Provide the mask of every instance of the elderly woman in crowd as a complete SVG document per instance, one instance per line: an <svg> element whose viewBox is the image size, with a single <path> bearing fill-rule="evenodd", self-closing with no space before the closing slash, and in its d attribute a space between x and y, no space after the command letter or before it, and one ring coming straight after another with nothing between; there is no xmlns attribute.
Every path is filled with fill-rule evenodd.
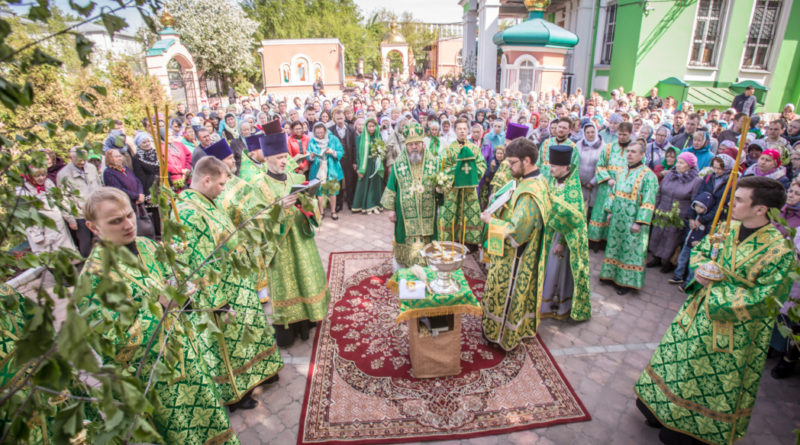
<svg viewBox="0 0 800 445"><path fill-rule="evenodd" d="M133 169L134 175L138 178L142 185L145 198L144 205L153 223L156 237L160 238L161 232L159 211L157 202L153 202L151 198L151 191L154 185L158 188L160 171L159 162L152 137L146 132L140 132L134 138L137 151L133 159Z"/></svg>
<svg viewBox="0 0 800 445"><path fill-rule="evenodd" d="M197 145L196 134L194 129L191 125L186 125L183 131L183 135L179 141L190 153L196 149Z"/></svg>
<svg viewBox="0 0 800 445"><path fill-rule="evenodd" d="M438 157L441 148L447 146L442 144L441 132L441 128L440 123L434 120L430 122L428 126L429 130L429 135L424 138L424 145L427 151Z"/></svg>
<svg viewBox="0 0 800 445"><path fill-rule="evenodd" d="M655 131L655 135L651 142L647 144L645 152L645 162L651 170L655 171L655 167L661 163L667 150L667 148L671 146L670 142L671 138L671 132L667 126L662 125Z"/></svg>
<svg viewBox="0 0 800 445"><path fill-rule="evenodd" d="M340 160L344 155L344 150L339 140L330 133L323 123L318 122L314 125L312 136L308 146L309 160L311 164L309 174L309 179L319 179L323 184L319 189L318 194L320 209L323 213L326 206L326 198L330 203L332 220L338 220L338 215L336 211L336 200L339 193L339 183L344 177Z"/></svg>
<svg viewBox="0 0 800 445"><path fill-rule="evenodd" d="M656 200L656 211L669 212L673 209L674 203L678 203L679 217L684 221L688 218L690 206L702 183L697 167L697 160L693 154L685 152L679 155L674 167L669 169L660 184ZM667 226L663 227L654 226L652 230L650 240L650 249L653 254L653 259L647 263L647 267L655 267L662 266L661 273L673 272L674 268L670 261L677 248L682 244L684 231L682 227Z"/></svg>
<svg viewBox="0 0 800 445"><path fill-rule="evenodd" d="M108 186L122 190L129 197L132 208L144 202L145 198L143 186L141 182L135 175L132 170L125 165L121 153L116 149L111 149L106 151L105 158L106 168L103 173L103 183Z"/></svg>
<svg viewBox="0 0 800 445"><path fill-rule="evenodd" d="M164 439L164 443L185 444L222 443L230 439L236 440L213 379L191 333L185 330L180 322L183 315L173 301L164 296L155 296L152 290L165 287L166 278L172 274L156 259L157 244L147 238L137 237L137 219L127 195L118 189L102 187L88 195L84 210L88 227L103 243L96 246L90 255L81 277L82 282L88 281L90 293L82 296L79 304L81 311L87 313L93 329L103 332L100 354L104 365L120 367L138 366L147 353L145 372L141 372L141 384L146 384L151 374L150 370L160 351L159 341L146 353L145 348L153 337L164 337L166 326L172 326L170 338L180 344L179 366L174 367L179 376L157 374L152 389L159 403L154 412L144 417ZM124 291L137 310L127 330L132 333L119 338L118 329L106 320L118 319L120 315L99 305L102 295L98 294L100 281L108 277L124 285ZM112 246L127 249L127 255L123 255L112 270L103 259L106 255L105 250ZM159 324L163 310L170 310L167 323Z"/></svg>
<svg viewBox="0 0 800 445"><path fill-rule="evenodd" d="M681 152L675 147L671 145L667 147L663 157L660 164L656 165L653 171L657 176L660 182L668 172L668 171L674 167L678 156Z"/></svg>
<svg viewBox="0 0 800 445"><path fill-rule="evenodd" d="M579 176L584 199L584 206L587 210L587 214L591 214L597 192L596 187L597 186L595 173L597 164L604 145L602 140L599 136L597 126L591 120L583 125L583 137L577 142L576 147L580 155L580 161Z"/></svg>
<svg viewBox="0 0 800 445"><path fill-rule="evenodd" d="M752 165L744 172L743 177L750 176L761 176L771 178L778 181L788 189L790 182L789 178L786 175L786 168L781 165L780 161L781 155L777 150L769 149L763 151L757 163Z"/></svg>
<svg viewBox="0 0 800 445"><path fill-rule="evenodd" d="M32 252L36 253L43 252L52 252L62 248L76 250L74 243L67 227L67 220L71 219L66 208L60 210L49 195L49 191L56 186L48 177L48 171L44 168L34 168L29 175L23 177L24 183L16 189L16 194L23 197L39 199L43 206L37 210L39 214L51 220L55 224L54 228L43 225L33 225L26 228L25 232ZM73 230L77 230L77 226L74 221L69 224Z"/></svg>

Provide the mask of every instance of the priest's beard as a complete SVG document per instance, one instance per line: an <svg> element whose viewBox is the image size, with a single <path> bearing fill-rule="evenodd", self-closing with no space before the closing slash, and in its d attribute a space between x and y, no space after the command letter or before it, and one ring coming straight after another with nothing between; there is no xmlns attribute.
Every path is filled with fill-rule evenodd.
<svg viewBox="0 0 800 445"><path fill-rule="evenodd" d="M408 158L410 163L413 164L418 164L422 162L423 157L421 153L413 152L415 153L408 153Z"/></svg>

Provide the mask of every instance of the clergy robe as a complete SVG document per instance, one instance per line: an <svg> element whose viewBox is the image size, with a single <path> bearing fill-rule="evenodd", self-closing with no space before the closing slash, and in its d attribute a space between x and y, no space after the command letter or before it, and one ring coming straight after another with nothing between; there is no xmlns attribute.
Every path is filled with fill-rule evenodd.
<svg viewBox="0 0 800 445"><path fill-rule="evenodd" d="M590 276L586 219L582 192L579 175L579 168L571 167L571 171L565 180L560 183L554 178L547 178L551 204L551 210L544 234L544 245L543 250L548 256L542 296L541 317L565 318L569 317L578 321L590 319L591 315L590 290ZM565 245L563 257L559 258L553 254L553 248L558 244Z"/></svg>
<svg viewBox="0 0 800 445"><path fill-rule="evenodd" d="M431 241L436 232L436 208L435 195L432 184L424 179L434 175L438 172L438 159L432 152L425 150L422 162L418 164L410 164L406 150L403 150L394 163L381 202L382 207L396 212L396 218L393 243L393 255L396 262L404 267L409 267L416 264L424 266L427 262L419 255L422 248Z"/></svg>
<svg viewBox="0 0 800 445"><path fill-rule="evenodd" d="M600 275L601 279L610 280L620 286L639 289L644 286L645 268L651 219L655 208L655 200L658 190L658 181L656 176L644 163L632 169L627 168L619 175L612 194L605 203L605 211L611 215L608 233L608 240ZM630 228L635 222L641 226L639 232L634 234Z"/></svg>
<svg viewBox="0 0 800 445"><path fill-rule="evenodd" d="M439 224L441 228L440 240L462 242L469 244L481 244L484 225L480 219L481 212L477 188L453 188L445 193L443 205L439 208ZM441 169L451 175L455 176L454 170L458 161L458 157L463 145L456 140L440 153ZM472 151L478 171L478 178L482 177L486 169L486 164L479 147L467 141L466 145Z"/></svg>
<svg viewBox="0 0 800 445"><path fill-rule="evenodd" d="M547 191L546 179L536 173L520 180L511 199L498 217L493 217L490 224L489 237L498 236L503 244L502 256L491 256L490 264L482 303L484 307L482 322L484 334L489 340L498 344L505 350L512 350L525 338L535 336L539 322L539 312L546 258L542 251L543 229L547 223L551 205Z"/></svg>
<svg viewBox="0 0 800 445"><path fill-rule="evenodd" d="M572 153L570 163L571 171L578 171L580 164L580 152L577 148L577 145L569 139L559 143L555 137L550 137L542 143L539 152L539 157L537 161L537 165L540 171L548 180L552 178L550 173L549 152L549 147L557 145L566 145L572 147Z"/></svg>
<svg viewBox="0 0 800 445"><path fill-rule="evenodd" d="M110 276L125 285L129 298L141 305L135 320L127 331L126 338L117 338L113 328L102 323L97 327L106 331L108 336L115 339L115 356L102 356L105 365L126 367L130 366L137 367L152 336L158 336L152 345L141 379L144 385L150 374L150 368L157 358L162 338L166 333L166 327L172 325L172 339L181 343L182 355L179 362L170 364L176 367L176 375L155 382L154 389L160 403L151 417L156 429L167 444L193 444L218 443L239 444L238 439L229 424L227 413L220 402L220 394L202 354L202 347L192 331L187 332L184 324L176 319L166 321L161 327L161 332L155 331L162 314L152 312L151 307L162 309L156 297L150 290L162 287L166 278L171 275L155 258L156 243L148 238L138 237L136 241L138 266L121 261L115 264L114 269L104 270L105 248L99 245L94 248L82 273L88 276L94 290L104 276ZM89 310L89 320L91 324L106 317L117 319L118 313L99 306L98 296L92 293L82 299L79 305L82 311Z"/></svg>
<svg viewBox="0 0 800 445"><path fill-rule="evenodd" d="M219 252L213 253L217 245L223 242L235 230L235 226L226 213L198 191L189 189L181 193L178 208L180 219L185 228L186 243L182 258L189 266L189 270L195 270L209 257L213 255L213 260L205 263L193 279L197 281L198 291L193 297L194 309L216 309L231 308L235 313L212 312L212 320L223 335L219 335L208 329L200 333L203 353L225 404L237 403L251 390L276 374L284 365L275 343L273 327L269 324L256 294L254 277L235 273L231 268L232 255L243 256L247 254L235 235L223 245ZM248 327L256 333L254 340L245 345L243 338ZM213 274L218 276L219 282L211 283L206 277ZM202 321L200 315L196 315L193 320L198 323Z"/></svg>
<svg viewBox="0 0 800 445"><path fill-rule="evenodd" d="M238 177L248 182L252 180L262 169L266 168L263 164L255 161L251 159L249 155L245 154L242 156L241 165L239 171Z"/></svg>
<svg viewBox="0 0 800 445"><path fill-rule="evenodd" d="M358 136L356 144L357 182L354 198L351 206L353 212L369 212L379 208L383 190L384 160L382 156L373 156L372 151L378 147L386 148L377 127L373 135L368 135L366 130Z"/></svg>
<svg viewBox="0 0 800 445"><path fill-rule="evenodd" d="M793 255L780 232L769 223L739 242L740 222L733 221L729 234L721 247L717 263L726 272L723 280L704 287L695 281L687 288L688 298L675 317L634 388L637 395L657 418L667 427L710 443L730 444L745 435L753 408L765 362L770 336L775 322L770 307L772 297L785 302L792 282L789 274L793 267ZM712 246L707 236L693 250L691 268L710 261Z"/></svg>
<svg viewBox="0 0 800 445"><path fill-rule="evenodd" d="M277 226L274 231L278 239L274 249L266 259L268 287L273 311L273 323L277 325L286 325L306 320L313 321L321 320L326 317L330 295L326 276L314 237L313 227L304 213L297 206L281 210ZM255 182L265 201L272 202L290 193L292 185L301 184L305 181L304 176L287 171L285 179L279 180L265 172L258 176ZM320 219L316 200L312 200L313 212L318 222Z"/></svg>
<svg viewBox="0 0 800 445"><path fill-rule="evenodd" d="M594 205L590 219L588 229L588 236L589 240L598 242L606 240L609 226L605 209L605 203L613 193L613 189L607 182L612 179L618 182L618 176L627 166L626 154L627 144L623 147L615 141L605 145L598 160L595 174L597 191Z"/></svg>

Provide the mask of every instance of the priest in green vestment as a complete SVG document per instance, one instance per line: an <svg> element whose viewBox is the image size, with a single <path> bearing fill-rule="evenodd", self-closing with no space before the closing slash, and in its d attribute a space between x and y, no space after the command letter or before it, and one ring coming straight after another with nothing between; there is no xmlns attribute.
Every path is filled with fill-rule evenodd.
<svg viewBox="0 0 800 445"><path fill-rule="evenodd" d="M606 240L609 226L605 209L605 203L613 193L613 189L619 175L627 166L626 156L627 148L631 142L631 136L633 128L631 123L624 122L619 125L616 141L607 143L600 154L595 175L597 186L597 193L588 228L588 235L590 242L599 243Z"/></svg>
<svg viewBox="0 0 800 445"><path fill-rule="evenodd" d="M481 220L481 211L478 196L477 186L486 169L486 163L481 153L480 148L467 140L469 133L469 125L466 119L460 118L455 123L457 139L440 153L440 169L454 178L453 188L446 190L438 190L444 193L444 201L439 210L440 240L475 245L482 243L483 224Z"/></svg>
<svg viewBox="0 0 800 445"><path fill-rule="evenodd" d="M90 293L82 297L79 305L81 312L87 313L90 324L105 334L104 338L111 342L114 355L101 357L105 366L138 367L146 353L146 365L141 375L142 385L146 384L170 326L170 341L179 341L182 354L177 362L169 364L175 368L175 373L168 378L156 379L152 388L160 402L150 417L156 429L167 444L240 443L230 425L217 388L192 328L187 329L183 313L177 311L178 307L153 291L163 287L171 272L156 260L156 243L148 238L136 236L136 218L127 195L118 189L103 187L89 194L84 208L88 227L103 243L98 243L92 251L82 272L81 280L88 280ZM98 285L104 277L124 284L127 297L140 307L124 337L119 337L114 326L102 320L117 320L119 313L99 305ZM113 263L106 261L115 245L123 257ZM159 322L167 308L173 310L159 329ZM144 349L155 335L156 339L147 353ZM161 360L168 360L168 355L163 355Z"/></svg>
<svg viewBox="0 0 800 445"><path fill-rule="evenodd" d="M792 282L793 252L779 231L772 225L768 215L768 210L782 208L786 198L784 188L778 181L763 177L748 177L740 180L735 193L730 230L715 246L709 233L693 251L691 266L695 271L694 281L687 287L688 297L669 327L635 386L638 407L646 416L649 425L663 428L660 434L662 440L683 440L689 443L692 438L715 444L731 444L745 435L756 398L777 310L788 295ZM721 281L710 281L698 270L712 260L717 264L723 275Z"/></svg>
<svg viewBox="0 0 800 445"><path fill-rule="evenodd" d="M645 273L645 262L648 248L650 225L655 208L655 200L659 187L657 177L643 162L645 148L639 141L629 144L626 154L628 166L620 174L614 186L613 193L605 203L605 209L609 223L608 238L605 255L600 273L600 279L612 282L617 289L617 295L625 295L632 289L643 289Z"/></svg>
<svg viewBox="0 0 800 445"><path fill-rule="evenodd" d="M570 146L572 150L570 165L572 170L577 171L580 165L580 153L575 143L569 139L570 130L572 123L568 116L557 119L556 134L542 142L539 148L540 157L537 163L541 173L548 179L552 177L549 172L550 168L550 162L549 158L551 146Z"/></svg>
<svg viewBox="0 0 800 445"><path fill-rule="evenodd" d="M506 149L506 157L513 176L518 182L511 198L495 217L486 211L481 214L481 220L489 225L487 254L492 255L482 301L484 309L482 318L483 332L487 340L497 344L505 350L514 349L523 339L535 336L538 328L540 303L545 271L546 254L543 250L543 232L548 220L551 206L547 190L547 182L536 167L537 147L531 140L520 138L510 143Z"/></svg>
<svg viewBox="0 0 800 445"><path fill-rule="evenodd" d="M255 181L264 201L273 202L280 200L282 208L274 232L278 239L277 244L266 259L268 288L273 312L273 321L279 347L289 347L299 335L301 340L308 340L310 328L327 315L330 294L325 273L315 240L315 228L321 219L320 211L312 196L305 200L306 209L302 207L296 193L292 193L292 187L304 184L306 178L301 174L293 173L287 166L290 159L286 138L281 134L270 134L262 137L262 150L267 168Z"/></svg>
<svg viewBox="0 0 800 445"><path fill-rule="evenodd" d="M424 148L424 128L416 122L411 122L402 129L405 147L393 164L381 202L383 208L390 211L390 219L395 225L393 244L393 256L395 269L404 268L414 265L426 265L425 261L420 255L421 249L435 237L436 229L436 214L435 195L432 183L426 179L438 173L438 157Z"/></svg>
<svg viewBox="0 0 800 445"><path fill-rule="evenodd" d="M256 386L277 380L277 374L284 364L275 343L274 333L267 320L262 306L257 297L253 275L239 273L231 267L232 261L250 262L245 244L240 243L235 233L235 226L223 209L213 202L224 190L232 171L229 167L230 148L223 139L206 149L208 155L195 166L191 188L181 193L178 209L186 238L182 258L191 270L200 269L194 277L199 289L193 300L194 309L212 310L212 321L222 336L208 328L200 334L204 354L224 402L234 409L250 409L258 404L249 394ZM194 321L199 323L205 320L197 313ZM249 333L252 341L248 342L243 339ZM217 280L208 280L211 275Z"/></svg>
<svg viewBox="0 0 800 445"><path fill-rule="evenodd" d="M569 145L549 145L549 164L548 173L542 175L547 179L551 206L548 224L545 229L543 251L547 252L548 257L540 311L543 318L551 317L559 319L570 318L577 321L588 320L591 316L589 256L583 196L579 176L579 166L571 165L573 154L577 149Z"/></svg>
<svg viewBox="0 0 800 445"><path fill-rule="evenodd" d="M259 140L262 135L251 135L245 139L247 152L243 154L238 177L248 182L252 181L255 176L264 168L263 164L264 160L263 155L261 152ZM280 121L277 121L279 126ZM266 124L266 126L271 124Z"/></svg>
<svg viewBox="0 0 800 445"><path fill-rule="evenodd" d="M356 138L356 158L358 178L351 211L358 213L379 213L383 188L384 168L384 161L386 150L377 122L374 118L370 118L365 122L364 132Z"/></svg>

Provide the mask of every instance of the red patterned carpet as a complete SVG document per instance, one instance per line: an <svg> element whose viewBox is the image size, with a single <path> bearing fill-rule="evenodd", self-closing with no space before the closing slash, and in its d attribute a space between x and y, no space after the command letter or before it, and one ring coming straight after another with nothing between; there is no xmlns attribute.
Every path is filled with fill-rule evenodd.
<svg viewBox="0 0 800 445"><path fill-rule="evenodd" d="M458 376L419 380L412 376L408 348L407 324L394 324L398 312L397 299L384 285L392 273L390 252L347 252L330 254L329 283L332 297L328 317L317 330L301 416L298 444L338 443L361 444L453 439L505 433L563 423L589 420L590 416L538 337L508 353L489 345L482 339L480 318L468 315L463 318L462 339L462 372ZM483 293L484 275L473 261L464 265L464 273L479 300Z"/></svg>

